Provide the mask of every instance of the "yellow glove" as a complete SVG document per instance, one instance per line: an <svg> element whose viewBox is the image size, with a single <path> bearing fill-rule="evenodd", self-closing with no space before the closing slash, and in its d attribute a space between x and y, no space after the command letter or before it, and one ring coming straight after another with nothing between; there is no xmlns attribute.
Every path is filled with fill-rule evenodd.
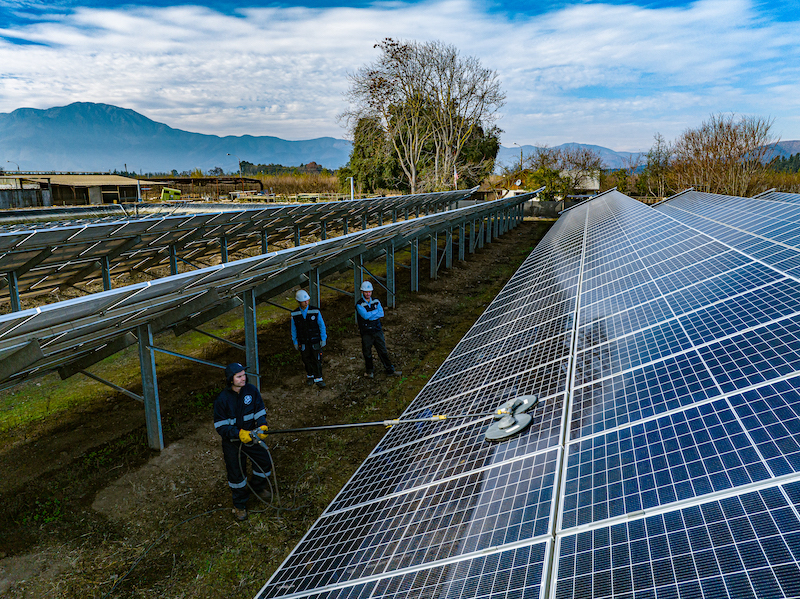
<svg viewBox="0 0 800 599"><path fill-rule="evenodd" d="M248 444L253 442L250 432L242 429L240 429L239 434L239 438L241 442Z"/></svg>
<svg viewBox="0 0 800 599"><path fill-rule="evenodd" d="M258 437L262 440L266 439L268 435L267 434L268 426L266 425L261 425L256 433Z"/></svg>

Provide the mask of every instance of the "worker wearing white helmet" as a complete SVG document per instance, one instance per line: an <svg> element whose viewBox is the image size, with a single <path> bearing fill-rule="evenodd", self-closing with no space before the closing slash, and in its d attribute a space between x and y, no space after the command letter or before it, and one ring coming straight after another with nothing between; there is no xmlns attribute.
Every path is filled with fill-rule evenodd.
<svg viewBox="0 0 800 599"><path fill-rule="evenodd" d="M360 288L361 296L356 305L357 320L362 340L362 351L365 362L365 376L372 379L374 375L374 363L372 355L372 348L374 345L387 375L401 376L402 372L397 370L393 366L386 347L381 321L384 315L383 309L379 300L372 297L373 287L372 282L364 281Z"/></svg>
<svg viewBox="0 0 800 599"><path fill-rule="evenodd" d="M296 293L295 297L299 305L291 314L291 334L293 345L300 353L306 372L306 384L311 385L316 384L320 389L325 387L322 374L322 353L321 348L325 346L327 338L325 323L318 307L310 305L310 295L303 288Z"/></svg>

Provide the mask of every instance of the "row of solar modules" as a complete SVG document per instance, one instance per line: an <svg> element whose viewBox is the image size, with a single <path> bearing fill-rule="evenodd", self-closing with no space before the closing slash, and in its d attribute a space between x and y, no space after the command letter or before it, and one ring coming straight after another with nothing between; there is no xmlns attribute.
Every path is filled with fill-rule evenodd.
<svg viewBox="0 0 800 599"><path fill-rule="evenodd" d="M511 215L511 210L532 197L527 195L504 200L498 200L373 228L315 243L287 249L159 279L102 292L79 298L0 316L0 363L29 350L21 366L10 369L0 383L11 385L24 379L65 365L119 340L138 326L160 322L171 326L178 314L185 314L184 318L209 310L250 290L260 293L287 282L293 285L313 269L336 271L349 268L347 260L360 255L377 257L390 246L404 249L412 239L482 220L492 215ZM499 219L492 220L500 228Z"/></svg>
<svg viewBox="0 0 800 599"><path fill-rule="evenodd" d="M346 218L351 228L383 224L384 219L393 220L446 209L460 200L470 198L475 189L458 191L334 202L275 206L250 204L242 206L217 204L214 212L192 210L183 205L178 212L139 218L119 218L86 224L65 223L14 228L0 233L0 273L13 273L17 292L21 298L49 293L56 289L102 280L105 260L109 280L136 272L148 274L154 269L171 265L176 274L178 261L192 269L207 266L210 258L219 259L223 252L231 256L242 250L266 252L266 244L292 243L307 235L321 236L323 228L341 227ZM2 292L9 294L10 286Z"/></svg>
<svg viewBox="0 0 800 599"><path fill-rule="evenodd" d="M750 199L686 192L652 209L613 190L565 212L408 408L405 417L445 414L474 416L392 428L260 592L259 597L361 598L374 597L534 598L799 597L800 591L800 282L795 266L800 255L800 195L774 194ZM493 410L512 397L534 393L540 396L531 428L512 440L492 444L483 438Z"/></svg>

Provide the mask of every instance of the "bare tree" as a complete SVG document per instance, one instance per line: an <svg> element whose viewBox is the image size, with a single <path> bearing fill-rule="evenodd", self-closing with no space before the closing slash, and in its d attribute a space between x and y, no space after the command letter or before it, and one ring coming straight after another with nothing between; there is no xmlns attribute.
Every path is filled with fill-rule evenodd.
<svg viewBox="0 0 800 599"><path fill-rule="evenodd" d="M646 186L646 193L650 196L662 198L667 195L668 183L672 165L673 154L673 150L660 133L654 134L654 143L645 156L645 166L642 174L642 178Z"/></svg>
<svg viewBox="0 0 800 599"><path fill-rule="evenodd" d="M477 127L488 129L494 123L497 111L506 101L496 72L482 67L480 61L473 57L462 57L454 46L435 41L420 45L420 56L430 64L432 77L427 92L432 104L431 117L433 121L433 141L435 145L434 176L437 187L445 188L445 182L450 181L465 145Z"/></svg>
<svg viewBox="0 0 800 599"><path fill-rule="evenodd" d="M481 127L488 131L497 111L505 100L496 73L482 67L476 58L462 58L455 47L438 42L404 42L387 38L375 46L381 53L378 59L350 76L351 87L347 94L352 107L342 115L352 129L363 118L371 118L380 125L414 194L422 180L427 188L443 188L456 171L460 155L476 128ZM424 169L433 170L420 179Z"/></svg>
<svg viewBox="0 0 800 599"><path fill-rule="evenodd" d="M771 133L773 120L761 117L743 116L737 119L732 115L713 115L696 129L687 129L674 144L672 170L676 189L692 187L700 191L741 196L747 196L764 188L772 145L778 141Z"/></svg>

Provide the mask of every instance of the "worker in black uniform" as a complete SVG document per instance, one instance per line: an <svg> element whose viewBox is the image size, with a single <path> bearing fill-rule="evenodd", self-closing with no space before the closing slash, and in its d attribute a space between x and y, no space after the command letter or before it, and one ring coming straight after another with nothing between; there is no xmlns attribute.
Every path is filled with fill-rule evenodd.
<svg viewBox="0 0 800 599"><path fill-rule="evenodd" d="M384 312L379 299L372 298L373 286L369 281L364 281L360 287L361 296L356 304L357 321L362 340L362 351L366 368L365 377L374 378L374 366L372 354L372 347L374 346L382 363L387 375L401 376L402 372L394 369L387 350L381 322Z"/></svg>
<svg viewBox="0 0 800 599"><path fill-rule="evenodd" d="M322 355L321 348L326 345L327 336L325 324L320 311L318 307L310 305L310 296L306 291L301 289L296 293L295 297L298 303L298 308L291 312L291 335L294 346L300 353L306 372L306 381L308 385L316 384L320 389L325 387L322 375Z"/></svg>
<svg viewBox="0 0 800 599"><path fill-rule="evenodd" d="M266 412L262 397L256 387L248 383L244 366L238 363L233 363L226 366L225 371L227 386L214 401L214 422L215 428L222 438L222 448L228 481L232 494L235 518L239 521L247 520L247 503L250 493L247 474L247 457L252 462L252 475L249 486L264 502L271 502L272 492L268 481L272 468L270 453L260 444L253 441L253 434L264 440L267 436Z"/></svg>

